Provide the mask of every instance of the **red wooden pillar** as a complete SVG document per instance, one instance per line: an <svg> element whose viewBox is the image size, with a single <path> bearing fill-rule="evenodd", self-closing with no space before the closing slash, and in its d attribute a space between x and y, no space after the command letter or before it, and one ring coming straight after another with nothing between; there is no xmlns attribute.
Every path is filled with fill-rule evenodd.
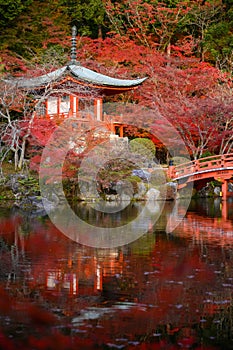
<svg viewBox="0 0 233 350"><path fill-rule="evenodd" d="M102 116L102 99L100 98L96 98L94 101L94 112L97 120L99 120L99 121L103 119Z"/></svg>
<svg viewBox="0 0 233 350"><path fill-rule="evenodd" d="M94 292L101 291L103 287L103 270L96 257L94 257L94 268L95 272L94 281Z"/></svg>
<svg viewBox="0 0 233 350"><path fill-rule="evenodd" d="M222 182L222 199L225 200L227 199L228 185L228 181L227 179L223 179Z"/></svg>
<svg viewBox="0 0 233 350"><path fill-rule="evenodd" d="M96 274L96 290L98 291L102 291L103 287L103 275L101 266L98 264L97 263Z"/></svg>
<svg viewBox="0 0 233 350"><path fill-rule="evenodd" d="M76 114L78 117L79 109L79 99L80 98L76 97Z"/></svg>
<svg viewBox="0 0 233 350"><path fill-rule="evenodd" d="M221 209L222 214L222 218L226 220L228 219L228 212L227 201L223 200L222 202Z"/></svg>
<svg viewBox="0 0 233 350"><path fill-rule="evenodd" d="M115 126L111 121L111 134L112 132L115 136L116 133Z"/></svg>
<svg viewBox="0 0 233 350"><path fill-rule="evenodd" d="M227 199L228 193L228 181L229 181L231 177L232 176L228 174L226 175L221 175L221 177L216 176L215 178L214 176L214 179L220 182L221 182L222 186L221 184L222 189L221 187L222 193L222 199L225 200Z"/></svg>
<svg viewBox="0 0 233 350"><path fill-rule="evenodd" d="M124 133L124 126L122 125L120 125L120 135L118 136L123 137Z"/></svg>
<svg viewBox="0 0 233 350"><path fill-rule="evenodd" d="M72 272L69 277L70 279L70 289L69 291L71 296L73 295L77 295L78 293L78 278L77 274Z"/></svg>
<svg viewBox="0 0 233 350"><path fill-rule="evenodd" d="M73 116L76 116L77 114L77 102L78 100L76 96L73 96Z"/></svg>
<svg viewBox="0 0 233 350"><path fill-rule="evenodd" d="M70 95L70 106L69 113L69 117L72 117L74 114L74 96L72 95Z"/></svg>
<svg viewBox="0 0 233 350"><path fill-rule="evenodd" d="M57 99L57 116L60 117L60 109L61 99L60 95Z"/></svg>
<svg viewBox="0 0 233 350"><path fill-rule="evenodd" d="M167 173L169 178L171 179L175 177L175 167L172 163L172 165L169 164L168 171Z"/></svg>

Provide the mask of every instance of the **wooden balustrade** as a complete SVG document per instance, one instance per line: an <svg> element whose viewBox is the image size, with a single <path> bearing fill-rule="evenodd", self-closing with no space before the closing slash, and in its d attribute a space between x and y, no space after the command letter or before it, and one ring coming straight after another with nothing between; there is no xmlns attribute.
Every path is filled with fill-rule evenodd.
<svg viewBox="0 0 233 350"><path fill-rule="evenodd" d="M229 167L233 167L233 153L228 153L230 154L217 155L204 158L203 158L189 162L174 166L171 166L169 172L168 171L169 175L172 179L178 178L183 176L200 172L204 172L206 170L227 168Z"/></svg>
<svg viewBox="0 0 233 350"><path fill-rule="evenodd" d="M196 181L202 179L213 178L217 180L221 183L222 191L222 198L226 199L230 192L228 192L228 183L233 176L233 153L228 153L230 154L225 154L212 156L196 160L178 165L174 166L174 165L169 166L167 175L173 180L178 180L186 178L186 182ZM185 185L184 183L180 186L184 187ZM179 184L178 187L179 190Z"/></svg>

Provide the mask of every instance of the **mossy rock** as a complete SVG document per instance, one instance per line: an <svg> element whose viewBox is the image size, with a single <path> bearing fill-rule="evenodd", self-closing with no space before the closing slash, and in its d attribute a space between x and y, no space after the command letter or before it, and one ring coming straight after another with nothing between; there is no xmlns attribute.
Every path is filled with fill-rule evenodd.
<svg viewBox="0 0 233 350"><path fill-rule="evenodd" d="M0 201L5 200L14 200L15 198L14 194L12 190L2 185L0 187Z"/></svg>

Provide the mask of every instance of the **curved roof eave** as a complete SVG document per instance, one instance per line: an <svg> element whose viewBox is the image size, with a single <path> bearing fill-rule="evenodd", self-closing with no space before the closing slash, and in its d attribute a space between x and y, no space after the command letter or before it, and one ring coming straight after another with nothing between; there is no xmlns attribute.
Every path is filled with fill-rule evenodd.
<svg viewBox="0 0 233 350"><path fill-rule="evenodd" d="M76 79L84 82L102 87L114 87L119 88L123 87L127 88L132 88L141 84L147 79L147 77L139 79L121 79L113 78L109 76L102 74L96 72L84 67L75 64L71 64L58 69L52 72L37 77L26 79L19 79L15 81L10 81L20 88L26 89L37 88L58 81L64 76L66 72L72 75Z"/></svg>
<svg viewBox="0 0 233 350"><path fill-rule="evenodd" d="M61 78L66 70L67 67L63 67L61 68L56 70L52 72L42 75L38 77L30 78L24 78L11 81L11 83L14 83L17 87L25 89L28 88L36 88L55 82Z"/></svg>
<svg viewBox="0 0 233 350"><path fill-rule="evenodd" d="M96 72L82 66L74 65L70 65L69 67L70 71L77 79L94 84L102 86L117 87L133 87L139 85L144 81L148 78L147 77L139 79L123 79L113 78L109 76L102 74Z"/></svg>

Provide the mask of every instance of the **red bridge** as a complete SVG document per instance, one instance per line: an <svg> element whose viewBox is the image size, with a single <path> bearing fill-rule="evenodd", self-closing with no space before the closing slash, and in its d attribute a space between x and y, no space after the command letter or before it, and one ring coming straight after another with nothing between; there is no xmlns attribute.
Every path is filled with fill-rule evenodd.
<svg viewBox="0 0 233 350"><path fill-rule="evenodd" d="M203 158L174 166L174 165L169 166L168 175L173 181L177 181L178 185L178 189L180 189L188 184L188 183L206 180L216 180L222 183L222 196L225 200L229 195L233 195L233 192L228 192L228 184L233 178L233 152L228 154L216 155L214 156Z"/></svg>

